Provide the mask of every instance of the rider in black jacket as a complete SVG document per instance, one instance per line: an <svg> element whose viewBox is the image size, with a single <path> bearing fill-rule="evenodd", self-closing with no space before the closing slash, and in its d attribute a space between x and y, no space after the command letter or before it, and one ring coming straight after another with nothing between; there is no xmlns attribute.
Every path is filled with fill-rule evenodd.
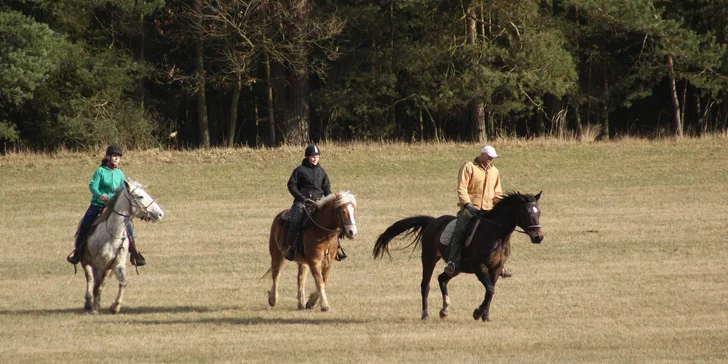
<svg viewBox="0 0 728 364"><path fill-rule="evenodd" d="M305 206L313 203L324 196L331 194L330 182L325 170L319 165L320 149L315 145L309 145L305 150L305 157L300 165L292 173L287 185L290 192L294 198L294 202L288 214L289 226L289 238L290 246L284 257L290 261L293 261L297 250L297 238L303 218ZM340 248L337 259L344 259L346 256Z"/></svg>

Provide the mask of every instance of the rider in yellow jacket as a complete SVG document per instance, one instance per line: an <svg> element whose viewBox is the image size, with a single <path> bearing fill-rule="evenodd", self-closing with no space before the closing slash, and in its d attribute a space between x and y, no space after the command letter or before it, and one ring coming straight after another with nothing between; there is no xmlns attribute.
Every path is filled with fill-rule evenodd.
<svg viewBox="0 0 728 364"><path fill-rule="evenodd" d="M450 250L445 273L452 275L457 271L461 258L461 253L463 248L467 226L471 218L477 215L479 210L491 210L495 201L502 195L502 190L499 170L491 164L498 155L492 146L484 146L481 150L481 154L473 160L462 165L458 173L458 185L457 190L459 211L457 215L457 220L450 246Z"/></svg>

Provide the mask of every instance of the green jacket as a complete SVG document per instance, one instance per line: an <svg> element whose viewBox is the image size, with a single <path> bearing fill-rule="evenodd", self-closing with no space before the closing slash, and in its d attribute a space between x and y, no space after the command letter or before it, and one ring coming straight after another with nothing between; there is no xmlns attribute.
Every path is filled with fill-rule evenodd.
<svg viewBox="0 0 728 364"><path fill-rule="evenodd" d="M99 200L99 199L103 194L110 198L114 195L115 190L120 187L124 189L125 174L118 168L112 169L104 165L98 167L91 179L89 184L89 188L92 194L91 204L101 207L105 206L104 202Z"/></svg>

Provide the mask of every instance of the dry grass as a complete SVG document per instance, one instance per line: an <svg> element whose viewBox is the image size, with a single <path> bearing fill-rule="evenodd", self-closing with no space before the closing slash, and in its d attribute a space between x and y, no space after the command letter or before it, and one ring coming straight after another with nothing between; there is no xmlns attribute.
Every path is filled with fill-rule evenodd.
<svg viewBox="0 0 728 364"><path fill-rule="evenodd" d="M358 195L359 238L345 243L351 258L335 266L328 290L332 312L296 311L295 268L290 265L284 269L279 306L267 308L268 280L257 281L268 267L267 234L272 216L291 203L284 182L301 157L300 148L212 150L198 152L128 151L122 164L127 175L144 183L165 208L166 218L156 225L137 222L134 228L149 264L130 279L121 315L83 315L83 280L63 258L71 250L73 231L90 198L85 186L99 159L98 155L64 152L48 155L14 154L0 158L0 352L4 363L63 362L455 362L567 362L635 363L720 362L728 361L728 295L726 274L728 257L724 239L728 206L728 139L712 138L652 142L630 139L612 143L583 143L550 140L510 141L494 144L502 156L497 162L507 190L544 191L541 203L546 240L538 247L522 236L514 237L512 258L508 266L514 278L498 281L489 324L473 321L471 314L482 298L484 290L473 276L457 277L451 285L452 315L444 322L436 317L441 302L435 280L430 294L430 321L420 322L419 278L421 270L417 252L395 251L392 260L375 261L370 256L376 236L397 219L415 214L441 215L455 213L455 176L460 164L476 155L477 145L451 143L409 145L399 144L323 144L322 162L331 176L334 188L351 190ZM117 286L113 279L105 290L101 305L109 306Z"/></svg>

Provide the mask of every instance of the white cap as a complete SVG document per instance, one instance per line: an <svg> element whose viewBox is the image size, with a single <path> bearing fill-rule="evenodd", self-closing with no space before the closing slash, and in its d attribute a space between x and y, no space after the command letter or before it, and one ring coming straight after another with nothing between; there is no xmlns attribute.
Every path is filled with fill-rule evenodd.
<svg viewBox="0 0 728 364"><path fill-rule="evenodd" d="M494 147L487 145L488 146L484 146L481 150L481 154L485 154L492 158L497 158L498 156Z"/></svg>

